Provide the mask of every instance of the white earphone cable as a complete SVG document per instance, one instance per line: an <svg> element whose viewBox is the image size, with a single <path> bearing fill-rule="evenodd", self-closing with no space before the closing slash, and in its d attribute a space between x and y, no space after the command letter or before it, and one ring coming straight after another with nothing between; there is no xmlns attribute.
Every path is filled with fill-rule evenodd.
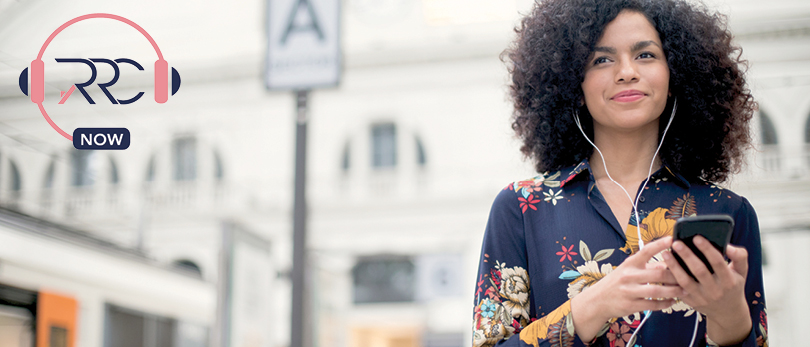
<svg viewBox="0 0 810 347"><path fill-rule="evenodd" d="M648 172L647 177L639 190L635 200L633 200L629 193L622 185L615 181L609 173L604 156L600 149L589 139L582 128L580 120L576 111L575 122L577 126L585 138L597 151L600 155L607 177L614 183L622 189L632 204L634 215L637 225L640 223L637 207L638 201L643 192L643 190L649 181L654 165L655 159L663 143L663 140L671 124L677 109L677 98L674 98L672 112L664 131L660 142L653 156ZM637 228L638 236L639 250L645 246L640 232L640 228Z"/></svg>
<svg viewBox="0 0 810 347"><path fill-rule="evenodd" d="M600 155L607 177L615 184L620 187L631 202L635 219L637 226L637 232L639 249L644 248L644 242L640 230L640 220L637 207L640 198L644 190L650 179L655 160L662 146L664 138L671 124L677 109L677 97L674 97L671 115L665 128L658 146L655 151L652 158L646 179L640 188L634 201L629 193L623 186L613 179L609 173L604 156L601 151L588 137L582 128L578 113L575 108L575 115L574 119L577 126L585 138L597 151ZM645 316L628 341L634 341L635 337L651 314L651 311L645 311ZM697 332L698 320L696 315L696 320L690 347L693 346Z"/></svg>

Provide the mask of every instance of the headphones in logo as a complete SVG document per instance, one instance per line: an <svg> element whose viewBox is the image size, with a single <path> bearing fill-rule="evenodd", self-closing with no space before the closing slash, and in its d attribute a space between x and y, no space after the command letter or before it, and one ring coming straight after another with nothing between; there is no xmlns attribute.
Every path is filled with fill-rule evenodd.
<svg viewBox="0 0 810 347"><path fill-rule="evenodd" d="M31 62L30 71L30 95L28 91L29 82L27 67L20 73L19 84L23 94L30 96L31 101L37 104L42 114L51 127L67 139L72 141L73 137L65 132L54 123L43 107L44 95L44 64L42 57L47 47L59 33L71 25L84 20L96 18L105 18L117 20L127 24L140 32L151 44L157 54L158 59L155 63L154 88L154 98L157 103L165 103L168 99L170 83L172 96L178 91L181 82L179 74L176 69L171 68L171 83L169 79L169 67L154 39L141 27L135 23L121 16L103 13L95 13L77 17L63 24L50 35L42 46L36 59Z"/></svg>

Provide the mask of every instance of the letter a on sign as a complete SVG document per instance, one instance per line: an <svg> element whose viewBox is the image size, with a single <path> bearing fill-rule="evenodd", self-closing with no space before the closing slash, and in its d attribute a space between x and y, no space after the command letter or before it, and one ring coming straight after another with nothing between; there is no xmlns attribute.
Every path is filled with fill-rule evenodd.
<svg viewBox="0 0 810 347"><path fill-rule="evenodd" d="M290 34L294 31L299 31L303 32L310 31L314 31L320 41L324 40L324 35L321 29L315 12L309 0L297 0L297 2L290 13L287 26L280 42L282 45L286 45L287 40ZM308 18L310 24L304 25L296 24L296 17L299 17L299 13L305 14ZM302 13L302 9L306 11Z"/></svg>
<svg viewBox="0 0 810 347"><path fill-rule="evenodd" d="M268 44L267 69L265 81L269 90L305 90L323 87L334 87L338 85L341 73L342 61L340 50L340 0L268 0Z"/></svg>

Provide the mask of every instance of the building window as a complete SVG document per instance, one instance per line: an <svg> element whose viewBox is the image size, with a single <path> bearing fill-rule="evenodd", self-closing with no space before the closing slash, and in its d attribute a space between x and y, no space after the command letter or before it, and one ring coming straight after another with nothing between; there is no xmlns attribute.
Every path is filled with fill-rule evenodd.
<svg viewBox="0 0 810 347"><path fill-rule="evenodd" d="M202 272L199 266L195 262L185 259L177 260L172 263L175 268L182 269L182 271L186 271L194 274L197 278L202 278Z"/></svg>
<svg viewBox="0 0 810 347"><path fill-rule="evenodd" d="M10 185L12 191L18 193L22 190L22 186L21 177L18 167L14 161L10 161L11 180Z"/></svg>
<svg viewBox="0 0 810 347"><path fill-rule="evenodd" d="M71 184L78 187L94 185L95 180L95 171L94 173L96 152L95 151L81 150L71 152L71 165L72 169Z"/></svg>
<svg viewBox="0 0 810 347"><path fill-rule="evenodd" d="M217 182L222 181L224 178L224 166L222 162L221 157L218 151L214 151L214 177Z"/></svg>
<svg viewBox="0 0 810 347"><path fill-rule="evenodd" d="M11 190L8 203L8 207L14 209L19 208L18 203L22 195L22 188L21 175L17 166L14 161L10 161L10 188Z"/></svg>
<svg viewBox="0 0 810 347"><path fill-rule="evenodd" d="M391 168L396 166L397 162L397 149L396 126L392 123L386 123L382 124L376 124L372 126L372 168Z"/></svg>
<svg viewBox="0 0 810 347"><path fill-rule="evenodd" d="M147 165L147 170L145 180L147 182L152 182L155 180L156 160L155 156L153 155L152 155L149 160L148 164Z"/></svg>
<svg viewBox="0 0 810 347"><path fill-rule="evenodd" d="M760 110L760 133L761 143L764 145L774 145L778 143L778 140L776 130L769 116L764 112Z"/></svg>
<svg viewBox="0 0 810 347"><path fill-rule="evenodd" d="M350 149L350 144L351 143L347 142L344 147L341 159L341 169L345 172L349 170L351 162Z"/></svg>
<svg viewBox="0 0 810 347"><path fill-rule="evenodd" d="M193 137L182 137L174 139L173 145L174 180L181 181L190 181L196 179L196 139Z"/></svg>
<svg viewBox="0 0 810 347"><path fill-rule="evenodd" d="M50 337L48 347L68 347L68 332L66 328L62 327L54 326L50 326Z"/></svg>
<svg viewBox="0 0 810 347"><path fill-rule="evenodd" d="M105 330L105 347L173 347L175 338L175 327L178 321L165 317L148 314L134 310L128 309L113 305L107 303L106 308L106 315L107 327Z"/></svg>
<svg viewBox="0 0 810 347"><path fill-rule="evenodd" d="M0 282L0 346L34 346L34 340L36 323L37 297L37 292L5 285Z"/></svg>
<svg viewBox="0 0 810 347"><path fill-rule="evenodd" d="M810 167L810 118L809 116L805 124L804 134L805 148L804 152L805 160L807 166Z"/></svg>
<svg viewBox="0 0 810 347"><path fill-rule="evenodd" d="M109 159L110 163L110 182L113 186L118 184L120 179L119 176L119 172L115 161L111 158Z"/></svg>
<svg viewBox="0 0 810 347"><path fill-rule="evenodd" d="M810 117L808 117L808 118L805 125L805 130L804 139L805 143L810 144Z"/></svg>
<svg viewBox="0 0 810 347"><path fill-rule="evenodd" d="M415 285L415 265L409 257L377 256L360 258L352 271L353 281L353 303L377 303L410 302L414 301Z"/></svg>
<svg viewBox="0 0 810 347"><path fill-rule="evenodd" d="M426 164L426 155L425 151L424 146L419 136L415 137L416 150L416 154L417 164L421 167L425 166Z"/></svg>
<svg viewBox="0 0 810 347"><path fill-rule="evenodd" d="M54 184L55 172L55 161L51 160L46 171L44 184L44 188L47 189L52 189Z"/></svg>
<svg viewBox="0 0 810 347"><path fill-rule="evenodd" d="M781 157L779 153L778 143L778 139L775 127L770 118L765 112L761 111L759 113L759 133L761 145L761 152L759 153L758 164L761 168L768 172L775 172L780 170L781 166Z"/></svg>

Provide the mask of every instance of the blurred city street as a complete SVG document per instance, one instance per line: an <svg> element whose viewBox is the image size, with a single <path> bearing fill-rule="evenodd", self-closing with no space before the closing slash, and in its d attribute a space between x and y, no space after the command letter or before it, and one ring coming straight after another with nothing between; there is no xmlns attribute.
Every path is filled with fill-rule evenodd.
<svg viewBox="0 0 810 347"><path fill-rule="evenodd" d="M303 306L293 307L293 229L297 104L294 88L269 89L267 83L271 0L198 1L0 0L0 347L36 346L117 347L290 347L292 309L301 312L305 347L471 347L474 291L484 229L493 199L508 183L536 175L530 162L523 159L511 126L512 107L507 94L509 76L499 54L510 45L518 21L534 4L529 0L337 0L337 31L324 31L339 43L338 84L311 89L307 102L306 249ZM809 323L810 296L801 292L810 285L810 261L802 255L810 249L810 2L803 0L711 0L706 5L728 15L730 27L749 64L748 83L760 107L753 120L756 148L750 151L748 165L725 186L748 199L757 211L762 235L769 336L772 346L802 346ZM70 134L76 128L127 128L132 136L128 150L79 151L52 127L19 85L39 52L45 62L44 98L51 120ZM44 54L39 50L57 27L74 18L91 13L113 13L137 23L154 39L167 63L183 80L165 103L154 102L156 49L141 33L118 21L96 18L74 24L55 37ZM57 63L56 58L96 59L95 83L121 78L109 90L120 101L144 93L138 102L114 104L108 91L91 86L71 94L73 84L88 78L86 65ZM96 60L121 58L139 62L143 69L120 62L112 68ZM300 26L312 24L303 9L289 17ZM300 0L317 10L326 0Z"/></svg>

